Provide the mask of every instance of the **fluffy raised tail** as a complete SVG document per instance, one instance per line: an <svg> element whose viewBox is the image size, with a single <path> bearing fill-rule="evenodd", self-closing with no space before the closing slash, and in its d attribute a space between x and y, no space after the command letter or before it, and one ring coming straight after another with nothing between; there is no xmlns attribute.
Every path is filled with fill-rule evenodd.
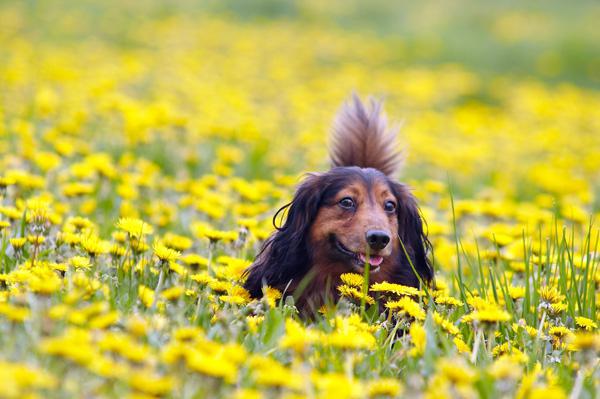
<svg viewBox="0 0 600 399"><path fill-rule="evenodd" d="M358 166L364 168L375 168L389 176L394 176L399 172L403 161L401 154L397 149L396 135L398 129L387 127L387 119L382 110L382 102L371 99L369 109L364 105L355 93L351 100L344 104L336 116L333 124L329 154L332 167Z"/></svg>

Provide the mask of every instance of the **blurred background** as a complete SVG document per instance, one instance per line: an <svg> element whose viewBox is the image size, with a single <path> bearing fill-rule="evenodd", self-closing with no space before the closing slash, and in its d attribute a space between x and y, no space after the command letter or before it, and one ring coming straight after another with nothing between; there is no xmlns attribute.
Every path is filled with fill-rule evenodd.
<svg viewBox="0 0 600 399"><path fill-rule="evenodd" d="M326 145L328 128L338 107L354 91L384 99L392 121L403 124L402 143L408 156L404 179L411 182L432 180L434 186L452 181L458 196L484 196L530 200L545 192L597 210L600 139L599 113L600 57L600 4L596 1L487 1L465 0L439 1L278 1L274 0L164 1L53 1L0 1L0 76L4 137L0 149L34 159L36 151L65 153L65 147L86 155L98 150L117 160L132 154L155 163L169 176L194 177L209 174L293 182L301 172L327 168Z"/></svg>
<svg viewBox="0 0 600 399"><path fill-rule="evenodd" d="M152 48L151 37L136 29L156 20L198 22L208 16L228 19L239 24L277 24L285 23L362 35L382 40L394 52L389 61L399 65L432 65L449 62L461 63L478 72L488 75L500 73L539 77L549 81L569 81L596 88L600 82L600 35L597 25L600 15L600 5L594 0L562 1L502 1L451 0L399 1L374 0L368 2L353 0L334 0L325 2L314 0L277 0L133 1L107 2L86 0L77 2L54 0L50 1L0 2L3 10L1 29L5 39L25 34L40 39L60 40L66 43L92 39L118 46Z"/></svg>

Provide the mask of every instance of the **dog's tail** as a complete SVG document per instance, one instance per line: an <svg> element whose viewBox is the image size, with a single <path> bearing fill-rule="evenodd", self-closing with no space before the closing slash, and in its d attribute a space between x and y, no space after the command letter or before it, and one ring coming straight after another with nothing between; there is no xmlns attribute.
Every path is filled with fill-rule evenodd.
<svg viewBox="0 0 600 399"><path fill-rule="evenodd" d="M369 108L365 107L357 95L353 94L352 99L343 105L335 118L333 125L329 153L332 167L358 166L364 168L375 168L389 176L395 175L400 171L403 159L400 152L397 148L396 138L398 129L387 127L387 119L382 110L382 102L371 99Z"/></svg>

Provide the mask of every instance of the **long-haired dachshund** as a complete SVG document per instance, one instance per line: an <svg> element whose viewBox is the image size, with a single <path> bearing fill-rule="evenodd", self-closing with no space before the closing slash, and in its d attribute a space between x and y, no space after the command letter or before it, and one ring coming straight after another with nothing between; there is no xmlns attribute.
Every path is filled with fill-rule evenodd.
<svg viewBox="0 0 600 399"><path fill-rule="evenodd" d="M292 201L277 212L273 220L277 230L265 242L254 262L246 271L245 287L254 298L263 296L263 286L270 286L295 297L297 307L302 311L313 311L326 301L338 299L336 288L340 281L340 275L349 272L364 273L364 268L369 262L370 282L386 281L416 287L421 283L427 284L433 279L433 268L428 257L431 247L424 230L417 204L408 187L394 180L393 176L399 171L402 159L395 147L396 131L387 127L380 102L372 101L368 110L358 97L354 96L352 100L343 106L334 121L330 151L332 168L324 173L310 173L299 186ZM280 228L275 222L278 216L287 210L287 218Z"/></svg>

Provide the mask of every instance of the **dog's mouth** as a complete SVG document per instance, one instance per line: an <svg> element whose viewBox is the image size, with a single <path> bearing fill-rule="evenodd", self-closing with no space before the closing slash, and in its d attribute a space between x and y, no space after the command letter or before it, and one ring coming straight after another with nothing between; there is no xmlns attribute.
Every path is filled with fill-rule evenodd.
<svg viewBox="0 0 600 399"><path fill-rule="evenodd" d="M352 267L357 273L363 274L367 263L370 265L369 273L374 273L378 272L383 261L383 256L377 255L373 255L360 252L355 252L349 249L342 244L338 239L334 238L334 245L337 251L349 258L350 258Z"/></svg>

